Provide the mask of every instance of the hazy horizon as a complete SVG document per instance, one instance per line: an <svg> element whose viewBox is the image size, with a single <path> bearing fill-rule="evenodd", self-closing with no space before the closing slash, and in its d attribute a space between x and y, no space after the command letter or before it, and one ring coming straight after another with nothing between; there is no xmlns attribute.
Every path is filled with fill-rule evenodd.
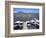
<svg viewBox="0 0 46 38"><path fill-rule="evenodd" d="M39 13L39 9L37 8L38 9L32 8L13 8L13 12L16 13L20 12L27 13Z"/></svg>

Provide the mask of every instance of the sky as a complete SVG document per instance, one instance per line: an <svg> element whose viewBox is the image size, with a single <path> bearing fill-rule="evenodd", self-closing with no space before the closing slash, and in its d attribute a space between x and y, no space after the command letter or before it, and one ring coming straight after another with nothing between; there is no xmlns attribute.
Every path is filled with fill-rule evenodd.
<svg viewBox="0 0 46 38"><path fill-rule="evenodd" d="M37 8L38 9L34 8L13 8L13 12L16 13L18 13L20 11L24 13L39 13L39 9Z"/></svg>

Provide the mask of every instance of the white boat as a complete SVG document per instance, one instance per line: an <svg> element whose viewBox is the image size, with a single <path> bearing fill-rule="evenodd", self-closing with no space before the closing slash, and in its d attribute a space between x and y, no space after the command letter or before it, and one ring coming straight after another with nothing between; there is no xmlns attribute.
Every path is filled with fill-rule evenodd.
<svg viewBox="0 0 46 38"><path fill-rule="evenodd" d="M17 23L22 23L24 22L19 21L14 22Z"/></svg>

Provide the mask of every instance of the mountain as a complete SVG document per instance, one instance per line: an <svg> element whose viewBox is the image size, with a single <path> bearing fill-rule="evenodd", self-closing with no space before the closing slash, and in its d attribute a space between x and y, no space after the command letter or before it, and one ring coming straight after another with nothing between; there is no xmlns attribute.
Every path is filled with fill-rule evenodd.
<svg viewBox="0 0 46 38"><path fill-rule="evenodd" d="M39 13L14 13L14 21L19 21L17 20L22 21L28 21L35 18L39 19Z"/></svg>

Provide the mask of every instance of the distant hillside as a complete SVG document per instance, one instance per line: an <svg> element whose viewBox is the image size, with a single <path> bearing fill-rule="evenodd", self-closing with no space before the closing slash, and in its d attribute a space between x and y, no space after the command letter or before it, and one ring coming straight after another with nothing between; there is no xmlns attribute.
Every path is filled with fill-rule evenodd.
<svg viewBox="0 0 46 38"><path fill-rule="evenodd" d="M14 21L19 21L17 20L23 21L27 21L32 19L35 18L39 19L39 13L14 13Z"/></svg>

